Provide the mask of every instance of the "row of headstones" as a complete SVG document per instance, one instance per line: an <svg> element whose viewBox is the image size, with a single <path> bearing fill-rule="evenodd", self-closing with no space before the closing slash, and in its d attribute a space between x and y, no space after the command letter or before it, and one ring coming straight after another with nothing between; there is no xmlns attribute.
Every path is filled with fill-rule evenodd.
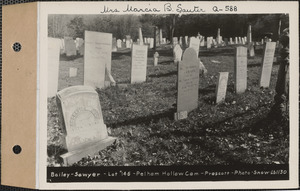
<svg viewBox="0 0 300 191"><path fill-rule="evenodd" d="M91 155L106 147L114 142L115 138L108 136L106 125L104 123L99 98L93 87L89 86L75 86L66 88L57 93L57 98L59 110L61 114L61 120L64 131L63 137L64 143L68 153L61 155L65 164L69 165L80 160L83 156ZM182 62L179 60L178 69L177 94L177 113L175 113L175 119L182 119L187 117L187 113L198 107L199 70L199 62L196 50L192 46L184 51ZM236 47L235 72L235 87L237 93L241 93L245 91L247 83L247 48L243 47ZM146 73L147 51L148 46L142 45L133 45L132 52L133 65L136 66L136 70L132 70L132 73L136 72L140 73L141 67ZM275 46L271 43L267 43L265 49L265 53L262 66L262 75L266 76L261 78L261 85L269 80L272 66L272 59L274 55ZM216 92L217 104L225 99L228 77L228 72L220 72ZM95 43L92 37L103 37L103 35L107 37L112 36L105 33L86 32L87 45L91 45L91 47L86 47L86 49L98 47L99 48L104 45L111 47L101 40ZM145 73L139 80L144 79Z"/></svg>
<svg viewBox="0 0 300 191"><path fill-rule="evenodd" d="M89 31L85 31L84 56L84 85L91 86L97 88L103 88L116 83L113 78L111 74L111 66L112 44L112 34L108 33L95 32ZM55 96L58 89L58 80L60 52L60 46L61 40L53 38L48 38L48 97ZM131 51L131 68L130 79L131 83L138 83L146 81L147 62L148 46L144 45L133 44ZM76 68L70 68L69 73L69 77L76 76L77 71ZM156 64L158 55L157 53L153 55L156 57Z"/></svg>
<svg viewBox="0 0 300 191"><path fill-rule="evenodd" d="M194 48L187 48L182 56L183 60L179 60L178 68L177 107L177 111L173 117L177 120L187 118L187 114L198 107L198 99L199 77L199 62L197 53ZM247 88L247 47L242 46L238 46L235 50L234 75L234 81L235 91L237 94L244 93ZM276 44L275 42L266 42L264 49L264 53L261 66L261 72L259 82L259 86L265 88L269 87ZM229 72L219 72L219 74L216 89L216 103L224 102L226 94L228 78Z"/></svg>

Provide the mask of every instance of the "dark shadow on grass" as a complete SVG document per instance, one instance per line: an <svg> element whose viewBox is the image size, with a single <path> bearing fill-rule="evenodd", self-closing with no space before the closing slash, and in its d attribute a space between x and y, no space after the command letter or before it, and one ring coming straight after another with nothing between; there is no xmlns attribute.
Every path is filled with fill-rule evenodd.
<svg viewBox="0 0 300 191"><path fill-rule="evenodd" d="M205 88L201 89L199 87L199 91L198 91L200 95L206 95L210 93L215 93L216 85L210 85Z"/></svg>
<svg viewBox="0 0 300 191"><path fill-rule="evenodd" d="M69 61L77 59L83 57L83 55L79 55L78 53L78 55L70 56L66 56L66 54L62 54L61 56L60 54L60 61Z"/></svg>
<svg viewBox="0 0 300 191"><path fill-rule="evenodd" d="M173 71L168 73L152 74L148 75L148 77L155 78L166 77L174 75L177 75L177 71Z"/></svg>
<svg viewBox="0 0 300 191"><path fill-rule="evenodd" d="M162 113L157 113L159 114L154 115L139 117L133 119L129 119L121 122L111 123L105 124L108 126L112 128L117 128L121 126L131 125L144 124L148 125L149 124L152 122L158 122L160 119L165 118L173 119L175 111L176 110L172 108Z"/></svg>
<svg viewBox="0 0 300 191"><path fill-rule="evenodd" d="M174 61L172 60L168 61L164 61L157 63L160 65L167 65L174 64Z"/></svg>

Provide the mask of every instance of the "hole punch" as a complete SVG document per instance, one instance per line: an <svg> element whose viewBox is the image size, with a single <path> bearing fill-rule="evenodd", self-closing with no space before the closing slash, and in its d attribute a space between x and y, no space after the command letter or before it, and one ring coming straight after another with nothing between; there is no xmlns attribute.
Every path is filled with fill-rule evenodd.
<svg viewBox="0 0 300 191"><path fill-rule="evenodd" d="M20 51L22 47L20 43L18 42L17 42L13 44L13 47L12 47L15 52L19 52Z"/></svg>
<svg viewBox="0 0 300 191"><path fill-rule="evenodd" d="M22 150L21 146L17 145L16 144L13 148L13 152L16 154L20 154Z"/></svg>

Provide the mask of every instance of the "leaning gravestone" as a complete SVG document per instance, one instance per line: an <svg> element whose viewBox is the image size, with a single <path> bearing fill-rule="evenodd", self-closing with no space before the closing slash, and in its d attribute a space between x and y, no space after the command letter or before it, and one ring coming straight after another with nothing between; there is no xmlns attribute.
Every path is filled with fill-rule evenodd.
<svg viewBox="0 0 300 191"><path fill-rule="evenodd" d="M48 90L47 95L48 97L52 97L56 95L58 88L59 69L59 65L60 51L61 40L60 39L52 38L48 38L48 53L47 51L48 57L47 63L48 69L47 68L48 74Z"/></svg>
<svg viewBox="0 0 300 191"><path fill-rule="evenodd" d="M196 52L198 58L199 53L200 43L200 39L193 37L191 37L190 40L189 47L194 49Z"/></svg>
<svg viewBox="0 0 300 191"><path fill-rule="evenodd" d="M65 165L70 165L89 155L92 155L112 144L116 139L112 137L108 136L107 129L106 125L104 124L101 107L99 99L98 94L92 87L86 86L74 86L72 87L66 88L57 93L57 100L63 132L63 136L64 144L68 152L62 155L61 156L63 160Z"/></svg>
<svg viewBox="0 0 300 191"><path fill-rule="evenodd" d="M73 56L77 54L76 49L76 44L72 37L64 37L65 50L66 56Z"/></svg>
<svg viewBox="0 0 300 191"><path fill-rule="evenodd" d="M260 87L264 87L265 88L269 87L272 70L272 68L274 56L276 44L276 42L266 42L264 49L264 53L262 63L261 70L260 83Z"/></svg>
<svg viewBox="0 0 300 191"><path fill-rule="evenodd" d="M225 99L227 87L228 77L229 73L227 72L219 72L218 83L217 82L216 95L216 102L217 104L224 101Z"/></svg>
<svg viewBox="0 0 300 191"><path fill-rule="evenodd" d="M132 58L131 65L131 83L138 83L146 81L147 65L147 60L148 46L144 45L139 45L133 44L132 51L132 55L131 53Z"/></svg>
<svg viewBox="0 0 300 191"><path fill-rule="evenodd" d="M174 116L175 120L179 120L187 117L187 113L193 110L198 107L198 99L199 77L199 61L196 52L193 48L187 48L184 53L183 56L183 60L179 62L178 66L177 93L177 112Z"/></svg>
<svg viewBox="0 0 300 191"><path fill-rule="evenodd" d="M112 34L108 33L95 32L89 31L85 31L85 37L84 60L84 85L100 88L105 87L105 67L111 72L111 66L112 44Z"/></svg>
<svg viewBox="0 0 300 191"><path fill-rule="evenodd" d="M244 93L247 87L247 48L242 46L238 46L240 47L236 47L235 58L234 72L235 76L234 75L235 83L235 89L236 93Z"/></svg>
<svg viewBox="0 0 300 191"><path fill-rule="evenodd" d="M177 64L180 60L181 62L182 54L182 50L179 44L176 44L173 50L174 62L174 64Z"/></svg>

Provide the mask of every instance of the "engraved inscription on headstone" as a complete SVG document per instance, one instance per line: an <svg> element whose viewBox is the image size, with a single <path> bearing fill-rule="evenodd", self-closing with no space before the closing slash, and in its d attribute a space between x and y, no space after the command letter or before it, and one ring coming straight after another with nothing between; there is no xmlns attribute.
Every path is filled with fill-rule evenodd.
<svg viewBox="0 0 300 191"><path fill-rule="evenodd" d="M219 72L218 83L217 82L216 95L216 103L219 103L225 100L225 99L227 88L228 77L229 73L227 72Z"/></svg>
<svg viewBox="0 0 300 191"><path fill-rule="evenodd" d="M132 55L131 53L132 58L131 65L131 83L137 83L146 81L147 66L147 62L148 46L144 45L139 45L133 44L132 51Z"/></svg>
<svg viewBox="0 0 300 191"><path fill-rule="evenodd" d="M103 88L105 83L104 84L105 78L105 66L110 72L111 70L112 38L112 34L108 33L104 33L88 31L85 31L85 35L84 64L84 85L86 85L94 87Z"/></svg>
<svg viewBox="0 0 300 191"><path fill-rule="evenodd" d="M57 100L59 111L61 115L61 122L64 134L63 135L63 139L68 153L62 155L60 156L64 159L64 163L69 165L81 159L82 157L94 154L95 153L109 145L112 144L115 138L109 137L107 131L106 125L104 124L99 98L97 93L92 87L86 86L71 86L73 87L66 88L57 93Z"/></svg>
<svg viewBox="0 0 300 191"><path fill-rule="evenodd" d="M247 87L247 48L242 46L238 46L240 47L236 47L235 54L235 59L234 70L235 78L234 76L235 82L235 89L236 93L244 93Z"/></svg>
<svg viewBox="0 0 300 191"><path fill-rule="evenodd" d="M272 70L274 56L276 44L276 42L266 42L264 49L264 53L262 63L261 70L260 83L260 87L264 87L265 88L269 87Z"/></svg>
<svg viewBox="0 0 300 191"><path fill-rule="evenodd" d="M48 97L52 97L56 95L58 89L59 67L60 49L61 41L60 39L52 38L48 38L48 53L47 51L48 57L47 63L48 69L48 82L47 80L48 86L48 90L47 95Z"/></svg>
<svg viewBox="0 0 300 191"><path fill-rule="evenodd" d="M198 107L198 103L199 69L199 61L197 57L196 51L192 48L187 48L189 49L186 49L183 55L183 60L179 62L178 67L178 72L177 91L178 89L177 96L177 112L187 111L188 112Z"/></svg>

